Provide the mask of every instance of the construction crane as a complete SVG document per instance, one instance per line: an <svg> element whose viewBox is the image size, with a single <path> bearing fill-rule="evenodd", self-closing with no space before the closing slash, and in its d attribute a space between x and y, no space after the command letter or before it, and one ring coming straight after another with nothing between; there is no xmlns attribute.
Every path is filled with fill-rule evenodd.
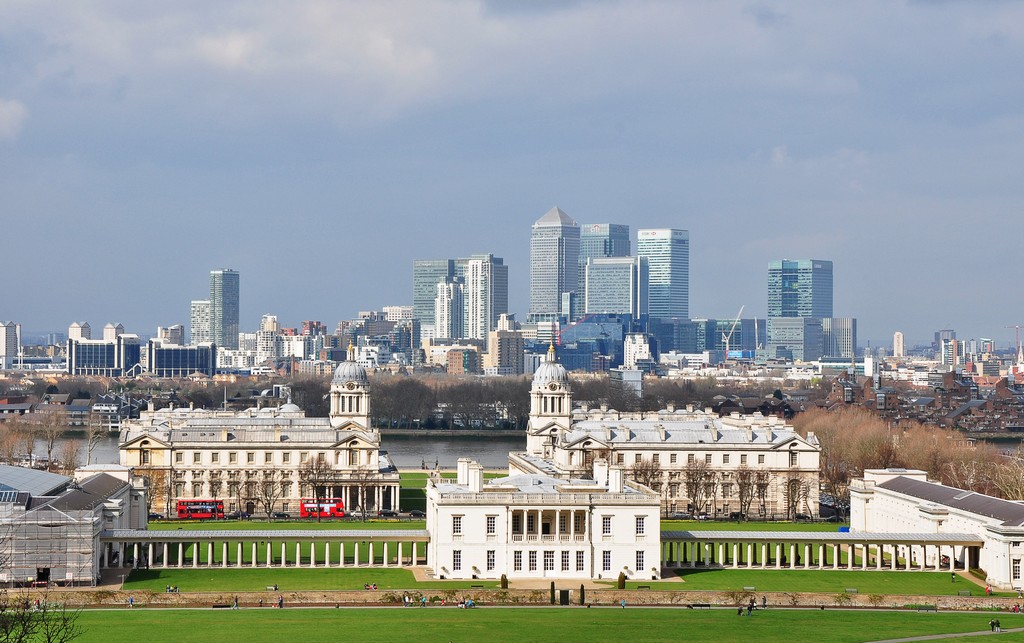
<svg viewBox="0 0 1024 643"><path fill-rule="evenodd" d="M730 341L737 325L740 321L742 313L746 305L742 305L735 319L732 324L728 333L722 332L722 338L725 349L725 356L724 363L727 367L729 362Z"/></svg>

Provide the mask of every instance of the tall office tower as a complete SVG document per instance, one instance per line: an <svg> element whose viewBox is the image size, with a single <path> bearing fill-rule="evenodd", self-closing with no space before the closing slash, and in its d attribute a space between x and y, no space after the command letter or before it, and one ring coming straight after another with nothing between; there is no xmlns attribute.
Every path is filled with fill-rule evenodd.
<svg viewBox="0 0 1024 643"><path fill-rule="evenodd" d="M629 226L618 224L580 224L579 278L580 290L584 288L586 263L589 258L623 257L630 256L631 243Z"/></svg>
<svg viewBox="0 0 1024 643"><path fill-rule="evenodd" d="M499 316L508 312L508 266L504 265L503 260L490 254L472 256L466 262L464 282L465 286L464 297L465 314L464 337L479 339L487 339L489 332L497 326Z"/></svg>
<svg viewBox="0 0 1024 643"><path fill-rule="evenodd" d="M895 331L893 338L893 357L905 357L905 345L904 334L899 331Z"/></svg>
<svg viewBox="0 0 1024 643"><path fill-rule="evenodd" d="M768 317L801 317L824 318L833 317L833 263L829 261L809 259L805 260L774 260L769 262L768 271Z"/></svg>
<svg viewBox="0 0 1024 643"><path fill-rule="evenodd" d="M649 263L647 257L608 257L604 258L589 258L585 264L584 279L584 313L589 314L631 314L635 319L648 313L649 303Z"/></svg>
<svg viewBox="0 0 1024 643"><path fill-rule="evenodd" d="M944 341L945 342L952 339L956 339L956 331L952 329L943 329L934 333L934 338L932 346L934 350L939 351L942 349Z"/></svg>
<svg viewBox="0 0 1024 643"><path fill-rule="evenodd" d="M10 320L10 322L0 322L0 367L5 369L12 368L18 358L20 347L20 336L21 330L20 325Z"/></svg>
<svg viewBox="0 0 1024 643"><path fill-rule="evenodd" d="M580 228L578 224L558 207L554 207L532 225L530 251L530 309L527 322L549 321L557 318L561 306L563 293L578 292Z"/></svg>
<svg viewBox="0 0 1024 643"><path fill-rule="evenodd" d="M437 293L437 284L449 281L455 276L455 262L451 259L443 259L439 260L415 260L413 267L413 318L418 319L422 325L433 326L435 313L435 300Z"/></svg>
<svg viewBox="0 0 1024 643"><path fill-rule="evenodd" d="M68 339L80 340L84 339L86 340L91 339L91 327L87 321L80 324L78 322L74 322L69 326L68 333Z"/></svg>
<svg viewBox="0 0 1024 643"><path fill-rule="evenodd" d="M649 265L649 315L654 318L689 317L689 238L688 231L675 229L639 229L637 241L637 255L648 259Z"/></svg>
<svg viewBox="0 0 1024 643"><path fill-rule="evenodd" d="M434 337L441 338L459 338L464 336L464 321L465 317L464 298L464 286L461 279L454 277L435 285L436 294L435 299Z"/></svg>
<svg viewBox="0 0 1024 643"><path fill-rule="evenodd" d="M210 271L210 330L213 342L220 348L238 350L239 321L240 317L239 304L240 278L238 272L230 269Z"/></svg>
<svg viewBox="0 0 1024 643"><path fill-rule="evenodd" d="M822 327L822 355L829 357L840 357L850 359L856 357L857 335L857 318L834 318L830 317L821 319Z"/></svg>
<svg viewBox="0 0 1024 643"><path fill-rule="evenodd" d="M210 311L210 300L194 300L191 302L190 315L190 343L193 345L212 342Z"/></svg>
<svg viewBox="0 0 1024 643"><path fill-rule="evenodd" d="M157 327L156 339L163 344L175 345L180 346L184 345L184 328L179 323L168 327Z"/></svg>

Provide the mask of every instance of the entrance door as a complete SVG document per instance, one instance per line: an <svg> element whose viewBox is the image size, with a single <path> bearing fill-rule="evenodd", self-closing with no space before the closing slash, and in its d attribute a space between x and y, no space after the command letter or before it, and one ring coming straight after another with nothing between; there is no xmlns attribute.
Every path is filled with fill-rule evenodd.
<svg viewBox="0 0 1024 643"><path fill-rule="evenodd" d="M37 568L37 575L36 580L49 583L50 579L50 568Z"/></svg>

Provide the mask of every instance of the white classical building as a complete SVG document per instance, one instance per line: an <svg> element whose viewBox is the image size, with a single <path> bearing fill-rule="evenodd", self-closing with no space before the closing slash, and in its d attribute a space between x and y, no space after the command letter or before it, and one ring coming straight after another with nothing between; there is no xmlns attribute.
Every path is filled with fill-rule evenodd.
<svg viewBox="0 0 1024 643"><path fill-rule="evenodd" d="M427 530L430 535L427 563L437 578L542 578L577 579L617 578L620 571L633 580L659 578L661 569L659 499L651 490L626 480L622 469L609 467L602 459L594 463L594 479L565 479L535 474L511 475L484 483L482 466L461 458L455 483L439 478L429 481L427 491Z"/></svg>
<svg viewBox="0 0 1024 643"><path fill-rule="evenodd" d="M851 532L865 532L899 534L906 533L934 534L937 538L947 534L971 534L981 545L960 547L949 562L941 560L950 552L921 545L910 545L903 548L903 558L916 560L921 566L938 569L952 564L959 568L983 569L987 575L987 582L994 587L1005 589L1022 587L1021 564L1024 557L1024 504L997 498L928 481L926 472L918 470L884 469L864 471L864 477L851 483Z"/></svg>
<svg viewBox="0 0 1024 643"><path fill-rule="evenodd" d="M553 347L535 373L531 393L531 410L527 430L527 451L510 454L510 471L567 478L588 475L596 458L603 457L635 479L639 469L646 469L645 482L661 494L663 510L724 515L741 512L772 518L792 518L799 514L817 514L820 446L813 433L801 437L792 427L774 416L753 415L720 417L709 410L667 408L656 412L627 413L605 408L574 407L566 369L556 362Z"/></svg>
<svg viewBox="0 0 1024 643"><path fill-rule="evenodd" d="M301 498L342 498L347 511L399 510L399 475L385 452L380 450L380 434L370 426L370 385L365 369L353 360L351 346L348 359L336 368L330 388L330 414L328 418L307 418L302 410L290 402L279 407L255 408L240 412L182 408L142 411L139 420L126 424L120 440L120 463L150 478L155 510L172 513L178 499L223 499L226 511L265 512L269 503L271 511L298 512ZM312 493L310 471L312 461L324 464L315 475L320 494Z"/></svg>

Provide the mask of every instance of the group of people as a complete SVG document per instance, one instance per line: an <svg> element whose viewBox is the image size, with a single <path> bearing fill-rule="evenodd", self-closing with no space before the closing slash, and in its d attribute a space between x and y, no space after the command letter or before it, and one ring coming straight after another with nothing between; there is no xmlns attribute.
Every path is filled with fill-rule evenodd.
<svg viewBox="0 0 1024 643"><path fill-rule="evenodd" d="M999 619L991 619L989 622L990 630L993 632L1001 632L1001 625Z"/></svg>
<svg viewBox="0 0 1024 643"><path fill-rule="evenodd" d="M737 615L742 616L745 608L749 617L757 607L756 602L754 597L751 597L746 607L741 604L738 606ZM762 595L761 604L762 609L767 609L767 599L766 595Z"/></svg>
<svg viewBox="0 0 1024 643"><path fill-rule="evenodd" d="M460 608L472 608L476 606L475 602L471 599L463 599L459 601L458 606Z"/></svg>
<svg viewBox="0 0 1024 643"><path fill-rule="evenodd" d="M403 607L408 607L412 606L417 602L407 594L403 594ZM421 607L426 607L427 602L427 598L423 595L420 599L419 603Z"/></svg>
<svg viewBox="0 0 1024 643"><path fill-rule="evenodd" d="M167 585L165 589L165 593L179 593L179 591L178 586L174 585Z"/></svg>
<svg viewBox="0 0 1024 643"><path fill-rule="evenodd" d="M364 584L364 590L377 590L378 588L376 583L372 583L372 584L368 583Z"/></svg>

